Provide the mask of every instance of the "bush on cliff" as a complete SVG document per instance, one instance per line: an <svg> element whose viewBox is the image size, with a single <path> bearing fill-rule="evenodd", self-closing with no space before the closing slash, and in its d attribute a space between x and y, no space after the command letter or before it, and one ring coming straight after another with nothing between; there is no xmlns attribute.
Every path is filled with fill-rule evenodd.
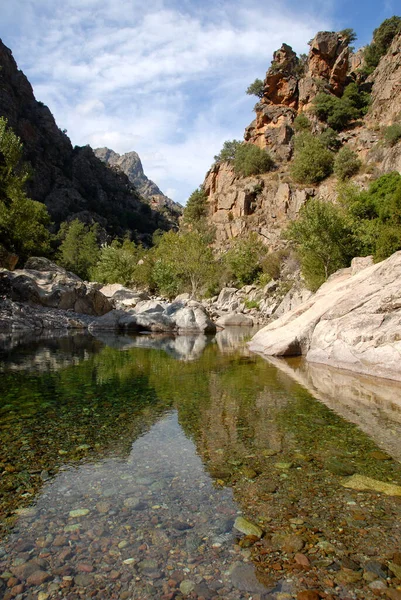
<svg viewBox="0 0 401 600"><path fill-rule="evenodd" d="M256 175L268 172L273 168L274 164L273 160L266 150L263 150L253 144L247 143L242 144L236 149L234 161L234 169L237 175L247 176Z"/></svg>
<svg viewBox="0 0 401 600"><path fill-rule="evenodd" d="M332 173L333 169L334 159L333 155L319 138L307 132L297 135L295 141L295 154L291 169L292 176L295 181L302 184L315 184L324 179Z"/></svg>
<svg viewBox="0 0 401 600"><path fill-rule="evenodd" d="M46 208L43 204L29 199L25 192L25 185L29 175L29 168L22 160L23 147L19 139L7 125L7 120L0 116L0 239L6 249L17 254L22 262L33 254L47 255L50 251L50 243L51 237L46 227L51 222Z"/></svg>
<svg viewBox="0 0 401 600"><path fill-rule="evenodd" d="M358 158L355 152L354 152L349 148L345 146L338 153L335 158L334 165L334 173L339 179L343 181L350 178L358 172L361 166L361 162Z"/></svg>
<svg viewBox="0 0 401 600"><path fill-rule="evenodd" d="M397 16L393 16L385 20L373 33L373 42L365 48L364 55L365 64L363 70L364 74L371 74L373 71L379 63L381 57L386 53L394 38L397 34L401 32L401 17Z"/></svg>

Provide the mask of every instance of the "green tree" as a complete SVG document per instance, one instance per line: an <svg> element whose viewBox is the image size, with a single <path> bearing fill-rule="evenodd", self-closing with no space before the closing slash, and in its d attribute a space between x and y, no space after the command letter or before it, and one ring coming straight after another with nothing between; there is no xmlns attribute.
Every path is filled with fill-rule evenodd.
<svg viewBox="0 0 401 600"><path fill-rule="evenodd" d="M340 207L317 199L311 199L302 207L298 220L291 223L285 233L285 237L296 245L300 257L302 272L306 282L310 289L315 290L333 273L339 268L347 266L354 255L355 247L355 240Z"/></svg>
<svg viewBox="0 0 401 600"><path fill-rule="evenodd" d="M309 133L303 133L296 136L295 143L295 154L291 169L292 176L296 182L306 184L315 184L329 176L332 173L334 160L332 152L329 151L319 138Z"/></svg>
<svg viewBox="0 0 401 600"><path fill-rule="evenodd" d="M226 268L226 278L233 281L236 285L241 286L253 283L263 271L262 263L267 253L267 248L263 244L256 233L252 232L246 236L235 238L232 242L230 248L223 257L223 261Z"/></svg>
<svg viewBox="0 0 401 600"><path fill-rule="evenodd" d="M385 20L379 27L374 30L372 43L365 48L364 55L365 66L363 70L367 74L372 73L379 63L381 57L386 54L394 38L401 30L401 17L397 16L393 16Z"/></svg>
<svg viewBox="0 0 401 600"><path fill-rule="evenodd" d="M190 224L195 224L204 219L207 215L207 196L204 190L200 187L190 194L190 196L184 209L183 218L184 222Z"/></svg>
<svg viewBox="0 0 401 600"><path fill-rule="evenodd" d="M234 163L234 169L237 175L248 176L260 174L270 171L274 165L274 162L270 155L264 150L253 144L247 143L249 144L244 143L236 148Z"/></svg>
<svg viewBox="0 0 401 600"><path fill-rule="evenodd" d="M293 124L293 128L297 133L305 131L310 131L311 129L311 123L307 116L303 113L300 113L294 120Z"/></svg>
<svg viewBox="0 0 401 600"><path fill-rule="evenodd" d="M89 279L91 270L97 262L100 250L97 240L98 232L98 225L96 224L89 227L77 219L68 223L62 222L58 236L61 241L57 259L59 264L68 270L73 272L83 279Z"/></svg>
<svg viewBox="0 0 401 600"><path fill-rule="evenodd" d="M357 119L360 115L360 113L349 98L341 98L322 92L315 97L313 104L313 108L314 112L319 119L326 122L333 130L340 131L347 127L351 121Z"/></svg>
<svg viewBox="0 0 401 600"><path fill-rule="evenodd" d="M356 41L357 37L355 30L351 28L347 28L340 31L339 32L339 33L347 44L348 45L352 44L352 42Z"/></svg>
<svg viewBox="0 0 401 600"><path fill-rule="evenodd" d="M7 120L0 116L0 238L6 249L17 254L23 261L34 253L39 255L48 254L50 250L50 235L46 227L51 222L46 208L43 204L29 199L25 192L25 185L30 173L28 166L22 160L23 147L21 141L7 125Z"/></svg>
<svg viewBox="0 0 401 600"><path fill-rule="evenodd" d="M261 80L257 78L246 90L246 94L250 95L254 95L258 97L259 98L263 98L264 94L264 82Z"/></svg>
<svg viewBox="0 0 401 600"><path fill-rule="evenodd" d="M351 177L356 174L359 170L361 166L361 162L358 158L355 152L352 151L349 147L345 146L340 150L336 156L334 163L334 172L337 177L342 181Z"/></svg>
<svg viewBox="0 0 401 600"><path fill-rule="evenodd" d="M394 123L384 129L383 133L385 141L388 145L392 147L393 146L401 139L401 123Z"/></svg>
<svg viewBox="0 0 401 600"><path fill-rule="evenodd" d="M168 231L161 239L153 254L153 269L152 274L154 282L161 293L171 297L184 292L189 292L194 297L198 297L216 278L216 265L212 250L204 236L195 230L182 233Z"/></svg>
<svg viewBox="0 0 401 600"><path fill-rule="evenodd" d="M224 142L223 147L219 154L214 156L214 161L218 163L225 162L232 162L234 161L237 149L242 145L242 141L233 139L235 140L228 140Z"/></svg>
<svg viewBox="0 0 401 600"><path fill-rule="evenodd" d="M91 278L96 281L107 283L120 283L124 285L135 283L136 279L136 272L138 268L138 263L142 256L144 251L136 246L134 242L132 242L128 239L124 239L122 243L116 239L109 245L103 245L100 249L98 260L94 267L89 270Z"/></svg>

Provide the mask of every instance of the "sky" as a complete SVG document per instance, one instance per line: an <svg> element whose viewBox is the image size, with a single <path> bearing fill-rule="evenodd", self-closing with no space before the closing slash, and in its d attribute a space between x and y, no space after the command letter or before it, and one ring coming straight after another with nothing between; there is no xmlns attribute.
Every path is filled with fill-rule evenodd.
<svg viewBox="0 0 401 600"><path fill-rule="evenodd" d="M263 79L272 59L273 52L285 41L298 53L308 52L307 42L320 30L337 31L351 26L358 34L357 47L370 42L373 29L390 16L401 13L401 0L241 0L0 0L1 40L11 49L19 67L31 82L36 98L48 105L61 129L66 129L74 146L90 144L93 148L106 146L121 154L134 150L140 155L146 175L158 184L162 192L184 205L191 192L199 186L226 139L242 139L245 127L254 119L253 107L257 98L246 95L245 90L256 78Z"/></svg>

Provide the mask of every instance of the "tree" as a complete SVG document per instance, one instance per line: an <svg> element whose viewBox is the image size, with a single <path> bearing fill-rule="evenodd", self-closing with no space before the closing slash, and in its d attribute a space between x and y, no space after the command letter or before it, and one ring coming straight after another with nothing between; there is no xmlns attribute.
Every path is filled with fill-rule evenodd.
<svg viewBox="0 0 401 600"><path fill-rule="evenodd" d="M267 250L256 233L252 232L244 237L235 238L232 242L230 248L223 257L224 264L226 268L226 277L235 282L235 284L241 286L253 283L262 271L262 263L267 254Z"/></svg>
<svg viewBox="0 0 401 600"><path fill-rule="evenodd" d="M127 238L122 243L116 239L109 245L103 245L100 250L97 263L90 270L91 279L101 282L108 283L120 283L124 285L133 284L136 280L136 273L138 266L138 262L142 257L143 251Z"/></svg>
<svg viewBox="0 0 401 600"><path fill-rule="evenodd" d="M46 227L51 222L46 208L43 204L29 199L25 192L25 185L30 173L28 166L22 160L23 147L21 141L7 125L7 120L0 116L0 239L8 251L14 252L23 260L34 254L48 254L50 250L50 235Z"/></svg>
<svg viewBox="0 0 401 600"><path fill-rule="evenodd" d="M246 90L246 94L250 95L254 95L258 97L259 98L263 98L264 94L264 82L261 80L257 78Z"/></svg>
<svg viewBox="0 0 401 600"><path fill-rule="evenodd" d="M284 235L296 245L301 261L302 272L310 289L315 290L333 273L339 268L347 266L354 255L355 242L351 231L339 207L317 199L312 199L307 202L300 211L299 219L291 223Z"/></svg>
<svg viewBox="0 0 401 600"><path fill-rule="evenodd" d="M355 152L354 152L349 148L345 145L338 153L334 161L334 172L337 177L342 181L351 177L356 174L359 170L361 166L361 162L358 158Z"/></svg>
<svg viewBox="0 0 401 600"><path fill-rule="evenodd" d="M196 297L209 285L214 282L216 274L216 267L213 253L204 237L198 231L189 231L181 234L170 230L161 239L153 254L153 279L160 292L170 297L183 292L190 292L192 297Z"/></svg>
<svg viewBox="0 0 401 600"><path fill-rule="evenodd" d="M364 55L365 66L363 70L367 74L372 73L379 63L381 57L386 53L394 38L401 30L401 17L398 16L394 16L385 20L379 27L374 30L372 43L365 48Z"/></svg>
<svg viewBox="0 0 401 600"><path fill-rule="evenodd" d="M319 138L309 133L303 133L296 136L295 143L295 154L291 170L291 174L296 182L306 184L315 184L329 176L332 173L334 160L332 152L329 151Z"/></svg>
<svg viewBox="0 0 401 600"><path fill-rule="evenodd" d="M235 158L236 152L238 148L243 143L239 140L228 140L224 142L223 147L219 154L214 156L214 160L218 163L225 162L233 162Z"/></svg>
<svg viewBox="0 0 401 600"><path fill-rule="evenodd" d="M293 129L298 133L304 131L310 131L311 129L311 123L307 116L303 113L300 113L294 120L293 125Z"/></svg>
<svg viewBox="0 0 401 600"><path fill-rule="evenodd" d="M393 124L385 128L383 134L384 134L384 138L387 144L392 147L393 146L401 139L401 123L393 123Z"/></svg>
<svg viewBox="0 0 401 600"><path fill-rule="evenodd" d="M357 119L360 115L360 113L349 98L341 98L322 92L315 97L313 104L313 108L314 112L319 119L326 122L333 129L337 131L343 130L353 120Z"/></svg>
<svg viewBox="0 0 401 600"><path fill-rule="evenodd" d="M96 224L89 227L77 219L68 223L62 222L58 236L62 241L59 248L58 257L58 261L60 265L76 274L83 279L89 279L91 269L93 268L97 261L99 256L99 248L97 240L98 229L98 225Z"/></svg>
<svg viewBox="0 0 401 600"><path fill-rule="evenodd" d="M234 163L234 169L237 175L248 176L260 174L270 171L274 165L274 162L270 155L264 150L253 144L247 143L249 144L244 143L236 148Z"/></svg>
<svg viewBox="0 0 401 600"><path fill-rule="evenodd" d="M349 45L357 39L357 35L354 29L350 28L346 28L338 32L342 37L346 43L348 45Z"/></svg>
<svg viewBox="0 0 401 600"><path fill-rule="evenodd" d="M190 196L184 209L183 218L184 222L191 224L195 224L202 220L206 217L207 213L207 196L204 190L200 187L190 194Z"/></svg>

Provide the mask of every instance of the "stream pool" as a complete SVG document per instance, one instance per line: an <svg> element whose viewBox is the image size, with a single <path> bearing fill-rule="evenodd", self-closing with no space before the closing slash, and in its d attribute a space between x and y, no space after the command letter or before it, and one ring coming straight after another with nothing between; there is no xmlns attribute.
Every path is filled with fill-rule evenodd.
<svg viewBox="0 0 401 600"><path fill-rule="evenodd" d="M3 340L0 363L0 598L43 600L61 598L135 599L264 600L372 599L378 596L401 599L401 387L388 381L375 380L296 361L266 361L248 351L243 339L250 333L239 329L221 332L214 337L122 336L105 335L95 338L82 334L35 340ZM238 517L244 517L246 527L258 526L262 535L237 529Z"/></svg>

